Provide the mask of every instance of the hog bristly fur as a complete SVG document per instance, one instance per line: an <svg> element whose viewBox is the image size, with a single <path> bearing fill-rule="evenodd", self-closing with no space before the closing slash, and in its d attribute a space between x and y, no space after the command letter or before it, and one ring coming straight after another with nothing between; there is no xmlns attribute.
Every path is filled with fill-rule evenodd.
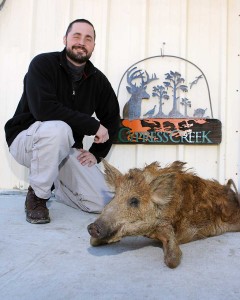
<svg viewBox="0 0 240 300"><path fill-rule="evenodd" d="M234 184L230 179L226 185L222 185L214 180L208 180L200 178L192 170L185 170L185 162L174 161L171 165L161 169L159 165L156 161L142 169L130 169L127 174L123 174L104 160L105 174L106 181L115 190L115 195L111 202L105 207L100 216L96 221L88 226L88 230L91 236L91 244L94 246L118 241L124 236L143 235L161 241L163 247L165 263L172 268L176 267L180 263L181 255L180 244L204 238L221 234L228 231L240 231L240 211L237 193L230 188Z"/></svg>

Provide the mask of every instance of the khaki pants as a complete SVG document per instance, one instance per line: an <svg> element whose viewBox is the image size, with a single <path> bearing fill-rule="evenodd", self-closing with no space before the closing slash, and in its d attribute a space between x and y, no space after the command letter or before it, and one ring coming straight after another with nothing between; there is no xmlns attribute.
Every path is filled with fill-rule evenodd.
<svg viewBox="0 0 240 300"><path fill-rule="evenodd" d="M85 211L98 213L102 211L103 207L110 201L113 195L109 190L105 181L103 174L100 170L97 165L90 167L86 166L82 166L76 157L79 153L79 150L72 148L74 141L71 128L65 122L59 121L47 121L43 122L37 121L26 130L22 131L15 139L10 147L10 152L17 162L29 168L29 182L36 194L40 198L47 199L51 197L51 189L53 182L55 186L55 196L58 201L68 205Z"/></svg>

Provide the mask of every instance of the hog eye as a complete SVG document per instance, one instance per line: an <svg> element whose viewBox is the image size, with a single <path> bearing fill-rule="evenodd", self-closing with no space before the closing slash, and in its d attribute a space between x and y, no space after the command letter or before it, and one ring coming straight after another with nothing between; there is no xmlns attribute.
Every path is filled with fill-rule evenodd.
<svg viewBox="0 0 240 300"><path fill-rule="evenodd" d="M140 202L139 199L138 199L134 197L130 199L129 200L129 205L133 207L138 207Z"/></svg>

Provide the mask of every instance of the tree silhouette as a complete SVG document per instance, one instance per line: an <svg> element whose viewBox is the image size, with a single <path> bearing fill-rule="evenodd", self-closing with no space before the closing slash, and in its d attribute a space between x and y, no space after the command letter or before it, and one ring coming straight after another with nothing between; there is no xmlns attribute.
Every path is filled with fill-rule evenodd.
<svg viewBox="0 0 240 300"><path fill-rule="evenodd" d="M173 90L173 107L169 114L170 117L182 117L183 115L178 111L177 106L177 102L179 98L178 96L177 98L177 91L179 90L185 92L189 91L187 86L182 84L185 81L184 78L182 78L180 73L171 71L170 72L165 74L165 79L169 81L167 81L163 82L165 86L167 89L170 88Z"/></svg>
<svg viewBox="0 0 240 300"><path fill-rule="evenodd" d="M187 108L190 107L191 107L191 101L187 98L182 98L182 102L181 100L180 104L184 105L184 116L187 117L188 117L187 112Z"/></svg>
<svg viewBox="0 0 240 300"><path fill-rule="evenodd" d="M169 97L166 91L164 86L163 86L158 85L153 87L153 91L152 96L154 97L158 97L159 99L159 110L157 114L156 113L155 117L162 117L167 116L163 113L162 109L163 103L164 105L163 101L164 99L167 100L169 99Z"/></svg>

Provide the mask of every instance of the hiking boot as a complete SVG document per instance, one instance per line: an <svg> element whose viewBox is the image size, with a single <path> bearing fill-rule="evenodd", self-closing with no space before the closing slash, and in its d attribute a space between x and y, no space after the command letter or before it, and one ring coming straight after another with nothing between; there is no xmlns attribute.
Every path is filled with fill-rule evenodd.
<svg viewBox="0 0 240 300"><path fill-rule="evenodd" d="M28 192L26 198L25 205L26 219L29 223L36 224L43 224L48 223L50 222L49 211L46 205L47 200L45 199L38 198L35 194L34 190L29 185Z"/></svg>

